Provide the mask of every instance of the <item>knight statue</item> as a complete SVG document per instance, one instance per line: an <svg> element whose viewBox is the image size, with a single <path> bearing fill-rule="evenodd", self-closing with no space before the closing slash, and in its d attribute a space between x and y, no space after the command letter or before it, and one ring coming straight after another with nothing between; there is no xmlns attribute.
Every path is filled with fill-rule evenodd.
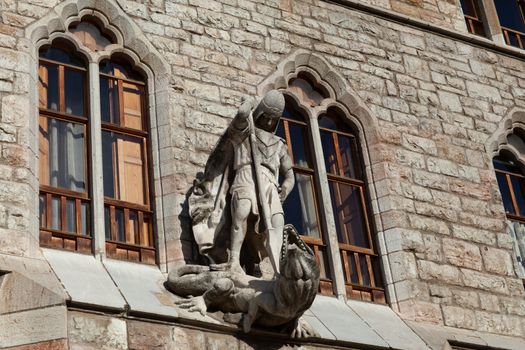
<svg viewBox="0 0 525 350"><path fill-rule="evenodd" d="M285 107L285 100L281 91L271 90L257 103L251 98L244 99L236 115L210 155L203 174L195 181L188 201L194 237L200 254L206 258L207 265L186 265L170 273L166 287L179 296L196 296L189 300L182 300L178 306L203 313L211 308L226 312L243 313L243 330L249 331L253 322L262 326L287 326L296 337L310 334L298 319L312 303L319 285L319 268L311 249L306 246L293 226L285 224L282 204L294 187L292 164L285 141L274 134ZM263 260L269 260L272 273L261 276L257 269Z"/></svg>

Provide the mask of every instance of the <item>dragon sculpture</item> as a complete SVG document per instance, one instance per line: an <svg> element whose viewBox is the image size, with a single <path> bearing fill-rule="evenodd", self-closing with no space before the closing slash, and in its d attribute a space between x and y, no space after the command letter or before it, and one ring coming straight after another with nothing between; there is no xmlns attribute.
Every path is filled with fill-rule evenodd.
<svg viewBox="0 0 525 350"><path fill-rule="evenodd" d="M320 270L312 250L303 242L295 229L291 224L284 227L283 242L280 254L280 272L274 280L265 280L245 274L233 273L229 271L213 270L210 266L196 265L185 265L171 272L165 286L174 293L180 296L190 298L177 301L178 306L205 315L208 310L219 310L226 313L242 313L241 321L244 332L250 332L252 325L267 327L278 327L288 331L292 337L300 337L313 336L314 332L307 323L301 321L300 318L313 302L319 286Z"/></svg>

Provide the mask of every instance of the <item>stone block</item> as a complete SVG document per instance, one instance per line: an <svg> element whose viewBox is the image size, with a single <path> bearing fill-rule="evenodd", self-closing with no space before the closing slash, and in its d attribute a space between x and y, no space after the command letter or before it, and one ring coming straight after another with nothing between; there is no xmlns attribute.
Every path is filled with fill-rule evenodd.
<svg viewBox="0 0 525 350"><path fill-rule="evenodd" d="M489 292L494 292L504 294L508 294L509 290L505 279L499 276L492 275L471 270L465 269L461 269L461 273L463 281L466 286L479 289L485 290Z"/></svg>
<svg viewBox="0 0 525 350"><path fill-rule="evenodd" d="M442 324L443 322L442 314L441 309L439 305L434 303L416 300L407 300L399 303L399 313L403 320L409 320L428 323L437 324Z"/></svg>
<svg viewBox="0 0 525 350"><path fill-rule="evenodd" d="M102 348L110 350L123 349L128 349L127 332L126 322L122 319L108 316L103 316L87 313L70 311L68 314L68 336L71 349L93 349Z"/></svg>
<svg viewBox="0 0 525 350"><path fill-rule="evenodd" d="M482 260L481 256L480 251L477 245L454 239L445 238L443 241L443 248L445 259L450 264L457 266L464 267L476 270L481 270L482 266Z"/></svg>
<svg viewBox="0 0 525 350"><path fill-rule="evenodd" d="M418 270L420 278L424 280L435 280L446 283L451 284L460 284L460 272L458 268L453 266L447 265L442 265L431 261L420 260L418 263Z"/></svg>
<svg viewBox="0 0 525 350"><path fill-rule="evenodd" d="M154 323L128 320L127 323L128 343L129 349L144 350L153 349L166 350L175 348L178 349L185 349L181 347L175 347L176 342L180 341L180 339L175 339L175 334L171 326ZM191 342L190 340L186 346L191 346Z"/></svg>
<svg viewBox="0 0 525 350"><path fill-rule="evenodd" d="M485 246L481 248L481 253L483 258L483 262L484 266L487 271L499 274L506 275L513 275L514 273L513 261L512 260L511 253L507 250L499 249Z"/></svg>
<svg viewBox="0 0 525 350"><path fill-rule="evenodd" d="M67 338L67 331L66 310L66 306L56 306L47 308L30 310L2 315L0 315L0 328L3 332L0 332L0 348L43 342L51 340Z"/></svg>
<svg viewBox="0 0 525 350"><path fill-rule="evenodd" d="M443 310L444 323L447 326L459 328L476 329L476 316L474 311L462 307L450 306L443 306L442 310Z"/></svg>

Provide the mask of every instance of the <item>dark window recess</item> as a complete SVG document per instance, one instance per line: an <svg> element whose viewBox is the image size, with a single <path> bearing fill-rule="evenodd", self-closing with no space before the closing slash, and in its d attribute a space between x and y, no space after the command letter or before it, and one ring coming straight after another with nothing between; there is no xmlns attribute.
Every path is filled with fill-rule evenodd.
<svg viewBox="0 0 525 350"><path fill-rule="evenodd" d="M494 0L494 2L498 15L500 23L505 40L508 45L521 48L525 48L525 22L524 18L525 1L521 0Z"/></svg>
<svg viewBox="0 0 525 350"><path fill-rule="evenodd" d="M468 30L470 33L485 37L486 37L485 29L484 28L483 17L479 0L461 0L461 3L464 15Z"/></svg>
<svg viewBox="0 0 525 350"><path fill-rule="evenodd" d="M525 222L525 177L517 162L511 156L505 155L496 157L493 160L496 176L505 210L507 217L510 219L518 221Z"/></svg>

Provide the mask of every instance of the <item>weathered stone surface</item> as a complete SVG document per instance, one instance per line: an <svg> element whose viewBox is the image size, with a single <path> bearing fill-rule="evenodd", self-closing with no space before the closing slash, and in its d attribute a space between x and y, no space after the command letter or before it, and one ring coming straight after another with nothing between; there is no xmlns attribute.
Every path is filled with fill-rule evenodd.
<svg viewBox="0 0 525 350"><path fill-rule="evenodd" d="M464 267L476 270L481 270L482 266L482 261L481 257L480 250L477 245L465 242L460 240L451 239L443 239L443 248L444 252L445 260L449 263L456 266Z"/></svg>
<svg viewBox="0 0 525 350"><path fill-rule="evenodd" d="M461 274L465 285L471 287L485 290L491 292L495 292L504 294L508 294L508 289L507 284L505 279L501 277L478 272L473 270L461 269Z"/></svg>
<svg viewBox="0 0 525 350"><path fill-rule="evenodd" d="M512 258L508 250L504 250L488 247L481 247L481 253L483 257L483 262L484 266L487 271L499 274L506 275L513 275L514 271L513 265Z"/></svg>
<svg viewBox="0 0 525 350"><path fill-rule="evenodd" d="M68 311L68 338L72 348L86 348L124 349L128 349L127 330L126 321L113 317L108 317L91 314Z"/></svg>
<svg viewBox="0 0 525 350"><path fill-rule="evenodd" d="M56 306L47 308L18 312L2 315L0 315L0 328L2 331L0 334L0 347L12 347L27 344L67 338L67 319L65 306Z"/></svg>

